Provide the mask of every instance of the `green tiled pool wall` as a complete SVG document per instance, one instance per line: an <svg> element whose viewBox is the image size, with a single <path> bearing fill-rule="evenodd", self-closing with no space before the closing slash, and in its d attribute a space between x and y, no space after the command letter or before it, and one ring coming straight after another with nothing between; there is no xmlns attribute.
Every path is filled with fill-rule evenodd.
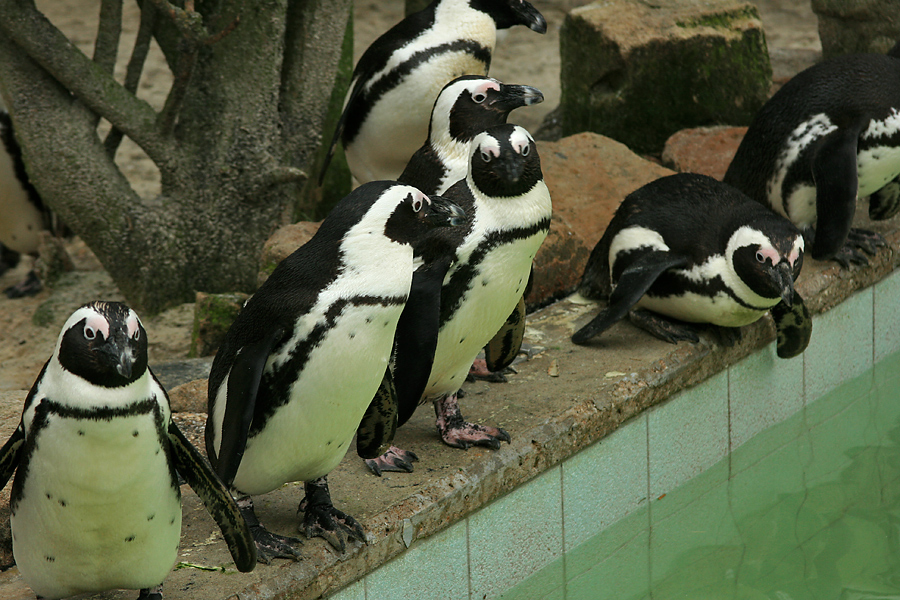
<svg viewBox="0 0 900 600"><path fill-rule="evenodd" d="M758 540L777 533L765 530L767 521L756 506L742 506L741 473L764 469L775 490L786 490L784 503L801 503L812 494L841 493L829 479L835 473L793 472L782 456L801 452L806 465L823 445L845 444L848 462L862 441L848 438L832 417L849 411L872 421L865 436L877 441L900 416L900 403L879 403L865 399L872 387L900 387L900 270L871 287L858 292L828 312L815 316L811 344L800 358L778 360L772 344L703 382L638 415L623 427L475 513L431 537L414 543L406 552L331 597L340 600L438 599L469 600L494 598L584 600L641 598L650 581L658 590L671 589L658 597L703 597L701 589L684 596L676 588L692 583L670 578L688 563L708 564L704 557L715 551L725 561L730 550L746 554L747 548L729 544L738 536L751 546L756 541L737 531L737 520L758 518ZM809 552L740 562L745 577L766 577L766 569L795 568L810 577ZM696 534L698 546L687 553L682 552L684 534ZM790 534L814 536L818 523L813 522L806 531ZM877 475L883 480L895 472L883 469ZM876 459L867 468L883 468ZM667 543L677 532L679 544ZM615 581L608 589L598 582ZM841 385L840 395L828 393ZM845 517L846 507L834 509Z"/></svg>

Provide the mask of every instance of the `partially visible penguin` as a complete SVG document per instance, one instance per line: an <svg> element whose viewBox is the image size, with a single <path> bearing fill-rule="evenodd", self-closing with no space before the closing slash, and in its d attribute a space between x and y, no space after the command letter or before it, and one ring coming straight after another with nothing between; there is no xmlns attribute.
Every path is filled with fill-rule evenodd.
<svg viewBox="0 0 900 600"><path fill-rule="evenodd" d="M474 445L496 448L510 437L502 429L469 423L461 415L457 395L477 354L486 346L488 367L496 372L511 363L518 352L524 331L524 294L530 278L533 259L549 230L552 207L549 191L544 183L535 142L524 128L508 123L491 128L475 137L470 146L470 168L466 178L453 185L443 194L466 211L466 226L432 235L420 251L432 268L416 275L402 328L398 327L394 366L399 406L399 425L407 421L421 401L433 401L439 435L445 444L464 449ZM366 462L376 474L384 470L411 470L410 453L393 446L386 454Z"/></svg>
<svg viewBox="0 0 900 600"><path fill-rule="evenodd" d="M298 539L268 532L257 520L250 495L266 494L288 482L304 481L302 530L307 537L324 536L336 549L345 549L345 536L365 540L360 523L332 505L326 476L344 457L358 427L371 443L357 442L358 453L370 446L375 457L386 449L396 427L396 404L388 366L397 322L409 294L414 266L413 248L431 228L462 225L464 215L460 208L438 196L430 198L411 186L381 181L361 185L335 206L312 239L281 262L243 308L228 331L211 367L206 442L208 456L221 479L240 495L238 503L251 526L261 562L276 557L299 558ZM389 392L380 398L384 405L366 412L381 383Z"/></svg>
<svg viewBox="0 0 900 600"><path fill-rule="evenodd" d="M162 583L178 557L182 512L178 473L192 486L220 527L239 571L252 571L257 561L251 533L232 497L172 420L167 394L147 366L147 334L134 311L121 303L94 301L75 310L63 327L53 352L27 396L20 424L0 451L0 490L15 471L10 504L14 556L22 577L39 597L51 599L118 588L141 589L140 599L160 600Z"/></svg>
<svg viewBox="0 0 900 600"><path fill-rule="evenodd" d="M802 266L805 239L793 224L726 184L706 176L686 173L660 178L627 195L590 256L578 291L585 297L607 299L609 305L573 335L572 342L583 345L628 314L633 322L658 338L674 343L680 340L698 341L696 324L713 324L722 327L726 342L733 343L740 331L732 329L754 322L771 310L778 330L777 354L784 359L799 355L807 346L811 332L810 314L793 286Z"/></svg>
<svg viewBox="0 0 900 600"><path fill-rule="evenodd" d="M865 253L873 254L885 241L874 232L851 228L858 198L869 197L869 216L877 220L891 218L900 208L900 50L899 43L887 55L865 54L839 56L810 67L787 82L756 114L723 180L793 221L807 236L813 258L823 260L832 259L845 266L868 263Z"/></svg>
<svg viewBox="0 0 900 600"><path fill-rule="evenodd" d="M526 0L436 0L424 9L408 16L372 43L357 63L341 116L332 140L329 158L339 140L343 146L352 175L358 183L381 179L394 180L400 175L410 158L426 139L431 111L436 97L445 84L462 75L487 75L496 42L497 30L522 25L544 34L547 27L544 17Z"/></svg>
<svg viewBox="0 0 900 600"><path fill-rule="evenodd" d="M10 117L6 110L0 107L0 244L3 250L3 259L0 263L0 274L8 268L16 266L20 254L37 257L41 231L54 228L53 215L44 206L36 190L29 181L21 155L21 151L15 138ZM36 273L32 269L25 280L4 290L7 296L13 298L37 294L42 289L42 285Z"/></svg>
<svg viewBox="0 0 900 600"><path fill-rule="evenodd" d="M416 187L427 194L441 194L453 184L466 177L470 160L469 144L477 134L493 126L506 123L509 113L514 109L543 102L543 95L538 89L529 86L504 84L492 78L466 74L445 85L434 103L425 144L415 152L397 180Z"/></svg>

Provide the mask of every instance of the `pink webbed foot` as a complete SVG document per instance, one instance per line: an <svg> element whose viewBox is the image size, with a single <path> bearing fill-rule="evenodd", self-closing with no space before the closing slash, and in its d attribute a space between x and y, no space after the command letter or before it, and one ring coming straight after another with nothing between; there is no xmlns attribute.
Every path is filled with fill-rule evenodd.
<svg viewBox="0 0 900 600"><path fill-rule="evenodd" d="M376 458L372 459L366 459L364 462L376 476L381 476L382 472L403 472L412 473L414 468L412 462L418 461L418 457L415 453L401 449L395 446L391 446L388 451Z"/></svg>
<svg viewBox="0 0 900 600"><path fill-rule="evenodd" d="M467 422L461 414L455 393L434 401L437 429L444 443L457 448L466 449L472 446L478 446L490 448L495 450L500 448L501 441L510 442L510 435L502 429L494 427L480 425Z"/></svg>

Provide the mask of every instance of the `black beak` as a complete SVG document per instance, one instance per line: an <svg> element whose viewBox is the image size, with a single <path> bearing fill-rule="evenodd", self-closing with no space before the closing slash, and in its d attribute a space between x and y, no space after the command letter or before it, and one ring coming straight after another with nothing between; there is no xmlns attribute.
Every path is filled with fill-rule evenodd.
<svg viewBox="0 0 900 600"><path fill-rule="evenodd" d="M512 153L508 153L495 159L494 169L500 174L501 179L506 181L515 183L521 178L525 169L525 161L520 159L518 154Z"/></svg>
<svg viewBox="0 0 900 600"><path fill-rule="evenodd" d="M440 196L434 195L429 196L431 203L422 208L422 212L425 223L435 227L454 227L463 225L466 221L466 215L463 209L456 204Z"/></svg>
<svg viewBox="0 0 900 600"><path fill-rule="evenodd" d="M543 34L547 32L547 24L545 19L539 11L531 4L524 0L519 1L513 0L510 4L512 10L518 19L518 23L525 25L534 31Z"/></svg>
<svg viewBox="0 0 900 600"><path fill-rule="evenodd" d="M134 359L134 351L126 335L120 332L115 332L111 336L104 344L102 350L109 358L110 364L114 366L117 373L122 377L126 379L130 379L133 373Z"/></svg>
<svg viewBox="0 0 900 600"><path fill-rule="evenodd" d="M541 103L544 99L542 92L536 88L530 86L501 84L499 93L491 104L491 106L508 114L513 110L520 107Z"/></svg>
<svg viewBox="0 0 900 600"><path fill-rule="evenodd" d="M794 289L793 269L790 264L786 261L782 261L772 269L772 274L773 280L781 292L782 301L789 309L793 303Z"/></svg>

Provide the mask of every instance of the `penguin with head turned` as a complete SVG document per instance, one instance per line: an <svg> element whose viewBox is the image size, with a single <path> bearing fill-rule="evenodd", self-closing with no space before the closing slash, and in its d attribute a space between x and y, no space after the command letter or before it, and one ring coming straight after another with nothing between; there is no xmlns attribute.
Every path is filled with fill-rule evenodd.
<svg viewBox="0 0 900 600"><path fill-rule="evenodd" d="M265 494L289 482L304 481L302 530L308 537L322 536L343 551L346 536L364 541L364 532L356 520L333 506L326 476L343 458L358 428L357 451L368 459L386 450L396 428L397 402L388 366L397 323L410 291L414 266L413 249L432 228L462 225L463 210L439 196L428 197L415 188L394 182L380 181L361 185L334 207L311 240L281 262L257 292L246 303L228 331L212 365L208 383L209 400L206 439L207 453L217 473L239 496L238 501L256 539L260 560L299 557L298 539L268 532L257 520L250 495ZM369 406L380 387L377 404Z"/></svg>
<svg viewBox="0 0 900 600"><path fill-rule="evenodd" d="M873 254L886 242L876 233L851 227L858 198L869 197L869 217L878 220L890 218L900 209L900 49L899 43L887 55L861 54L839 56L810 67L787 82L756 114L723 180L789 219L803 230L810 242L812 258L837 261L844 266L868 263L865 253Z"/></svg>
<svg viewBox="0 0 900 600"><path fill-rule="evenodd" d="M431 268L417 271L409 301L397 333L393 365L399 408L399 425L404 424L423 401L433 402L438 432L444 444L464 449L474 445L495 448L510 438L504 430L468 422L462 417L457 398L475 357L485 347L488 367L496 372L511 363L518 352L524 332L524 296L530 277L534 256L549 231L552 206L549 192L544 182L535 141L523 127L505 123L478 134L470 144L468 175L442 194L466 211L466 226L433 233L417 251ZM385 470L411 470L412 454L393 446L388 452L366 463L377 474Z"/></svg>
<svg viewBox="0 0 900 600"><path fill-rule="evenodd" d="M402 172L410 158L426 139L431 111L436 97L445 84L462 75L487 75L496 42L497 30L523 25L539 33L546 33L546 19L526 0L436 0L422 10L408 16L372 43L357 63L341 116L332 140L329 159L338 141L343 145L351 173L358 183L382 179L395 180Z"/></svg>
<svg viewBox="0 0 900 600"><path fill-rule="evenodd" d="M793 284L802 266L805 239L793 224L728 185L704 175L683 173L657 179L626 196L589 258L578 290L584 297L608 300L608 306L574 334L572 342L583 345L628 314L632 322L660 339L674 343L680 340L698 342L698 324L718 325L726 343L733 343L740 334L739 327L752 323L771 310L778 331L777 354L784 359L799 355L807 346L811 332L811 318Z"/></svg>
<svg viewBox="0 0 900 600"><path fill-rule="evenodd" d="M467 75L458 78L444 86L434 103L425 144L415 152L397 180L415 186L427 194L441 194L454 183L465 178L469 165L469 144L476 135L493 126L506 123L509 113L514 109L543 102L543 94L535 88L529 86L504 84L496 79L474 75Z"/></svg>
<svg viewBox="0 0 900 600"><path fill-rule="evenodd" d="M172 420L167 394L147 366L147 334L135 312L121 303L95 301L78 308L64 324L54 351L27 395L20 425L0 451L0 489L15 472L11 498L11 521L14 557L23 578L39 597L53 599L119 588L141 589L139 599L162 600L162 583L178 557L182 516L179 474L191 485L220 527L239 571L252 571L257 561L251 533L230 494Z"/></svg>

